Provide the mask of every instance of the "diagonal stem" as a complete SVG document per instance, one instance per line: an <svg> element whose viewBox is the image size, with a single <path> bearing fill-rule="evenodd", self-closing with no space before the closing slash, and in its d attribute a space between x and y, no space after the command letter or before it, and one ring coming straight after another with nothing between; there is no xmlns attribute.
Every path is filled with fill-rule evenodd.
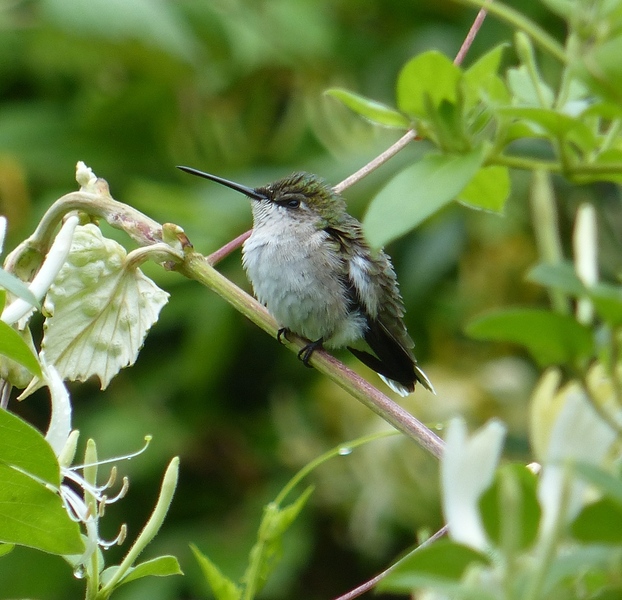
<svg viewBox="0 0 622 600"><path fill-rule="evenodd" d="M443 441L433 432L402 407L332 356L326 352L318 349L311 356L309 363L397 429L411 438L435 457L440 458L443 450ZM217 293L237 310L273 337L277 336L279 327L275 320L260 303L229 280L211 266L206 258L197 253L190 253L182 264L177 267L182 274L205 285ZM289 340L284 340L285 345L298 353L308 343L301 338L291 335Z"/></svg>

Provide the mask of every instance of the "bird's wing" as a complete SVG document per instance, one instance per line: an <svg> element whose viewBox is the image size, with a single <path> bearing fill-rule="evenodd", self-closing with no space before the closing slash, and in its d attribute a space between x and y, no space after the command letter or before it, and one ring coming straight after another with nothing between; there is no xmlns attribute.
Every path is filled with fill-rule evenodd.
<svg viewBox="0 0 622 600"><path fill-rule="evenodd" d="M359 360L395 384L394 389L401 393L413 392L416 381L420 381L427 389L432 389L429 381L423 372L418 368L412 350L414 343L408 334L403 321L404 307L399 291L396 276L388 256L381 250L373 254L364 238L360 224L353 219L354 223L349 223L347 234L338 228L332 227L326 229L330 236L341 243L341 250L348 267L344 280L352 310L358 310L364 315L367 322L367 330L364 337L365 344L361 347L352 347L348 348Z"/></svg>

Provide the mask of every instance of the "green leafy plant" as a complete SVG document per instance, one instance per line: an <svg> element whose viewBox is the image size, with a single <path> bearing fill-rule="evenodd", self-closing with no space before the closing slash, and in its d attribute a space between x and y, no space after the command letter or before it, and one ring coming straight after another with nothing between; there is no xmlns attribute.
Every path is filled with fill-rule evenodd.
<svg viewBox="0 0 622 600"><path fill-rule="evenodd" d="M314 352L310 364L441 460L442 501L448 539L434 536L380 575L343 598L352 598L371 587L407 595L423 589L429 598L604 598L620 594L621 539L609 524L622 522L622 494L618 468L622 407L620 364L622 289L617 281L601 281L594 208L584 203L575 211L572 257L562 243L551 176L561 176L571 186L602 182L618 184L622 177L620 37L622 14L619 2L546 0L545 4L566 22L567 34L563 45L526 17L499 3L465 0L465 4L482 7L514 28L513 46L498 44L465 68L462 51L454 62L438 51L425 51L406 62L397 78L395 108L339 87L326 93L374 124L407 132L395 145L334 189L340 193L417 139L434 148L387 180L370 204L363 223L370 243L379 247L404 235L452 203L501 214L512 191L511 168L530 172L534 230L540 258L526 276L547 291L551 308L517 307L496 309L472 320L465 329L475 339L520 345L537 366L546 369L531 399L530 442L539 467L499 463L506 427L494 419L471 437L463 420L452 420L445 445L435 433L326 352ZM110 499L105 492L114 484L97 485L99 462L95 442L87 441L83 465L72 466L79 434L72 432L70 399L62 380L83 381L95 375L104 389L120 369L132 365L168 297L139 268L147 260L206 285L274 338L279 326L261 305L213 267L242 242L243 235L206 258L194 250L180 226L160 223L111 197L107 184L80 162L76 171L80 190L61 197L43 216L33 234L8 255L0 275L2 315L0 345L4 407L11 387L26 388L23 396L44 385L52 397L52 416L46 436L6 411L0 412L0 496L3 501L0 556L19 544L66 557L74 572L85 579L86 598L107 599L121 585L146 576L180 574L178 560L168 554L138 563L138 557L156 535L169 508L177 481L178 459L170 461L152 517L118 565L107 565L102 550L126 537L123 527L113 542L101 539L98 527L106 505L125 496L127 483ZM279 561L283 536L304 507L312 487L288 505L284 501L297 481L328 455L303 470L266 509L242 580L234 581L194 545L192 550L214 595L220 600L256 598ZM183 43L183 28L163 26L171 17L161 5L155 20L163 37L144 34L185 60L192 55L192 42ZM105 236L95 222L99 219L127 234L138 247L130 251ZM45 318L41 348L36 352L29 329L31 313L40 308ZM64 12L59 2L46 3L52 17L67 19L85 29L92 20ZM297 353L306 343L292 335L284 345ZM126 18L143 21L142 9L125 9ZM511 48L518 63L505 66ZM275 15L287 23L284 6ZM112 20L121 31L126 20Z"/></svg>

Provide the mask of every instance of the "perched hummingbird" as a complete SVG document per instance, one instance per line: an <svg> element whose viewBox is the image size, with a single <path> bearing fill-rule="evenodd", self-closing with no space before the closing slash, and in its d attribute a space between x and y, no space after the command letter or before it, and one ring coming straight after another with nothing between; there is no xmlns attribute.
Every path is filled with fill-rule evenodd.
<svg viewBox="0 0 622 600"><path fill-rule="evenodd" d="M253 189L189 167L179 166L181 170L216 182L238 191L251 198L254 225L251 235L243 244L243 264L258 300L265 306L282 328L278 337L289 331L312 341L299 352L299 357L306 365L314 350L321 347L334 348L347 347L355 356L372 369L400 396L413 392L417 381L432 392L432 385L417 363L412 350L414 343L408 334L403 321L404 308L390 257L382 250L373 250L365 240L360 222L346 212L346 203L324 180L313 174L296 173L270 184Z"/></svg>

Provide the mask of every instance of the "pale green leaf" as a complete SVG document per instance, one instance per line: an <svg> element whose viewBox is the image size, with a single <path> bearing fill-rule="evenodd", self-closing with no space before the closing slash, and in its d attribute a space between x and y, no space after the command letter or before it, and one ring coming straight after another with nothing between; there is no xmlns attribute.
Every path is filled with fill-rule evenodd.
<svg viewBox="0 0 622 600"><path fill-rule="evenodd" d="M15 547L15 544L5 543L0 543L0 557L10 553Z"/></svg>
<svg viewBox="0 0 622 600"><path fill-rule="evenodd" d="M379 102L375 101L341 88L333 88L324 92L328 95L337 99L353 111L374 123L388 127L407 129L410 127L410 120L398 111Z"/></svg>
<svg viewBox="0 0 622 600"><path fill-rule="evenodd" d="M239 600L242 596L242 589L222 573L218 567L206 556L199 551L197 547L192 544L190 546L199 564L203 574L213 594L217 600Z"/></svg>
<svg viewBox="0 0 622 600"><path fill-rule="evenodd" d="M504 50L510 45L507 43L502 43L486 53L465 71L464 78L468 104L475 104L480 99L482 94L488 97L505 97L508 92L503 90L504 85L497 75ZM501 92L498 91L501 86Z"/></svg>
<svg viewBox="0 0 622 600"><path fill-rule="evenodd" d="M469 86L478 87L482 85L488 78L497 74L503 53L509 45L507 42L503 42L487 52L479 58L465 71L464 76L465 81Z"/></svg>
<svg viewBox="0 0 622 600"><path fill-rule="evenodd" d="M168 294L160 289L137 268L127 262L125 249L113 240L106 239L94 224L77 227L69 256L45 300L45 310L51 315L45 321L42 345L49 363L53 364L64 379L83 381L94 375L100 379L103 390L119 370L134 363L148 331L157 320L160 311L167 301Z"/></svg>
<svg viewBox="0 0 622 600"><path fill-rule="evenodd" d="M410 231L441 208L456 198L476 173L482 164L483 153L480 148L466 154L456 155L426 155L421 161L406 168L393 178L378 194L372 201L363 222L366 235L370 244L375 247L380 247Z"/></svg>
<svg viewBox="0 0 622 600"><path fill-rule="evenodd" d="M459 194L458 199L462 202L472 207L497 212L502 212L506 201L508 199L510 191L510 179L507 167L499 166L490 166L479 169L473 178L468 182L466 186Z"/></svg>
<svg viewBox="0 0 622 600"><path fill-rule="evenodd" d="M571 15L576 12L582 9L581 5L573 0L543 0L543 2L549 9L557 14L564 19L570 21Z"/></svg>
<svg viewBox="0 0 622 600"><path fill-rule="evenodd" d="M523 106L542 108L543 105L549 107L553 105L554 98L554 94L550 87L541 80L537 81L537 88L525 64L515 68L507 69L507 76L508 86L513 95L516 102Z"/></svg>
<svg viewBox="0 0 622 600"><path fill-rule="evenodd" d="M587 290L585 286L578 277L572 263L568 262L561 262L557 263L540 263L533 267L527 274L526 279L532 282L537 283L543 286L557 289L576 297L587 295Z"/></svg>

